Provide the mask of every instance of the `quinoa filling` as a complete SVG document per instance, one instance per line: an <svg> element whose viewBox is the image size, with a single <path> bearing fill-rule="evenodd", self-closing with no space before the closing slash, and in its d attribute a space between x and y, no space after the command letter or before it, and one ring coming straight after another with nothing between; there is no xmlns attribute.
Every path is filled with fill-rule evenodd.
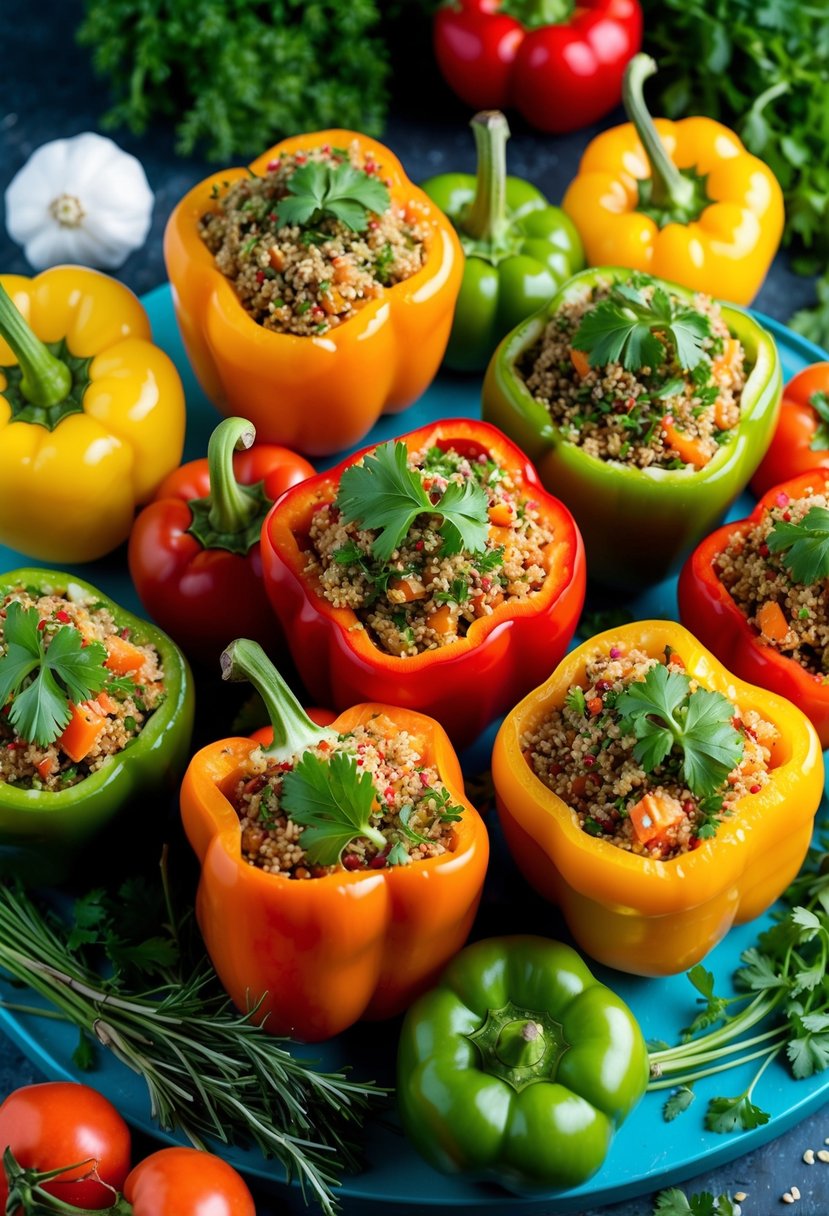
<svg viewBox="0 0 829 1216"><path fill-rule="evenodd" d="M691 851L716 833L717 826L741 798L759 792L769 781L769 761L777 729L754 711L742 711L686 676L682 657L668 647L664 663L640 650L616 646L587 663L585 686L572 685L564 702L522 738L522 748L535 774L574 811L582 831L636 855L667 860ZM717 742L727 741L734 764L730 771L715 768L705 789L689 778L681 748L672 747L655 764L652 750L659 724L653 701L643 701L640 707L656 725L645 749L632 727L632 706L626 698L638 684L638 696L651 693L650 684L668 689L667 703L678 706L680 719L684 708L698 694L718 698ZM660 680L650 674L661 666Z"/></svg>
<svg viewBox="0 0 829 1216"><path fill-rule="evenodd" d="M703 469L734 433L740 419L741 396L746 380L746 354L739 340L730 334L717 302L704 294L696 293L692 303L673 295L646 275L633 275L627 284L600 283L586 290L582 297L564 300L546 326L540 341L524 356L517 369L532 396L547 408L564 441L577 445L596 458L644 468Z"/></svg>
<svg viewBox="0 0 829 1216"><path fill-rule="evenodd" d="M235 784L229 796L240 818L242 856L251 866L298 880L320 877L339 871L379 870L436 856L452 850L453 825L460 820L463 808L453 802L435 767L423 761L423 742L381 714L331 744L325 740L289 761L276 764L260 747L251 753L245 774ZM357 797L361 779L368 835L354 835L331 862L321 846L306 848L308 824L301 824L291 817L302 805L302 771L321 766L339 766L323 772L322 781L340 782L341 798Z"/></svg>
<svg viewBox="0 0 829 1216"><path fill-rule="evenodd" d="M757 524L745 530L734 532L715 564L716 573L757 634L759 643L779 651L819 678L829 677L829 603L826 592L826 580L829 576L829 556L821 542L829 525L829 486L817 474L815 485L793 500L782 490Z"/></svg>
<svg viewBox="0 0 829 1216"><path fill-rule="evenodd" d="M155 648L130 638L130 629L120 627L104 602L87 600L77 587L48 591L23 586L5 594L0 607L0 688L10 687L9 663L25 674L16 679L0 710L0 781L21 788L56 792L73 786L102 767L109 757L122 751L138 736L152 713L162 704L165 694L161 658ZM80 690L87 681L89 695L74 701L66 693L63 678L75 679Z"/></svg>
<svg viewBox="0 0 829 1216"><path fill-rule="evenodd" d="M283 152L268 165L266 174L236 181L223 192L215 191L216 209L204 213L199 224L199 235L214 255L216 266L231 282L244 309L265 329L302 336L322 335L356 315L366 304L381 297L387 289L417 273L426 262L430 230L411 208L392 203L383 170L370 154L362 157L356 143L347 148L325 146L291 154Z"/></svg>
<svg viewBox="0 0 829 1216"><path fill-rule="evenodd" d="M319 593L336 607L352 609L378 649L395 656L410 656L449 645L466 635L472 622L489 615L505 601L524 600L542 587L553 562L554 534L541 518L537 502L522 495L509 472L485 451L466 454L452 447L434 446L414 454L405 449L405 468L388 471L400 481L410 478L409 495L419 494L427 507L404 522L403 531L388 556L377 552L380 529L366 525L370 507L356 509L360 517L350 518L348 481L363 467L367 472L359 491L366 504L372 493L370 471L381 450L345 472L336 501L319 506L310 523L306 573L315 580ZM446 532L446 515L429 512L446 506L450 495L463 511L462 525L467 529L464 544L450 545Z"/></svg>

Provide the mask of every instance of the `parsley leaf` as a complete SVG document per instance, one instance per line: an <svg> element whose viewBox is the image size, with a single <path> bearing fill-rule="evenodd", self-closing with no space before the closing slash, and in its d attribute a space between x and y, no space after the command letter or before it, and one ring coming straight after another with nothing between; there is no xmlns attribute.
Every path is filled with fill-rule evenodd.
<svg viewBox="0 0 829 1216"><path fill-rule="evenodd" d="M753 1103L746 1092L733 1098L721 1097L711 1099L706 1113L705 1124L707 1130L720 1133L726 1133L737 1129L752 1130L769 1122L769 1114Z"/></svg>
<svg viewBox="0 0 829 1216"><path fill-rule="evenodd" d="M653 368L660 366L669 358L666 342L670 342L677 363L686 370L693 369L706 357L702 341L711 335L710 321L705 315L686 305L674 302L663 288L656 287L649 302L638 285L621 283L613 286L608 297L586 312L573 339L573 348L588 352L590 367L601 367L620 361L626 370L636 371L646 366ZM652 281L640 275L637 281L642 286Z"/></svg>
<svg viewBox="0 0 829 1216"><path fill-rule="evenodd" d="M650 773L676 748L682 755L682 772L689 789L697 796L704 797L714 793L742 757L743 741L740 732L730 723L735 709L723 694L703 689L689 692L690 679L682 673L670 672L663 664L657 664L648 670L644 680L633 683L618 697L616 704L622 730L635 736L634 758Z"/></svg>
<svg viewBox="0 0 829 1216"><path fill-rule="evenodd" d="M488 534L488 500L483 490L474 482L450 483L437 503L432 503L417 472L408 467L408 451L405 443L389 441L379 446L359 464L351 465L342 475L335 503L345 522L358 522L363 528L380 530L372 545L372 551L380 560L387 561L405 537L419 514L442 515L443 521L439 531L444 540L443 552L449 556L464 549L473 553L485 550Z"/></svg>
<svg viewBox="0 0 829 1216"><path fill-rule="evenodd" d="M354 232L364 231L368 224L368 212L382 213L390 207L390 192L382 181L347 162L335 165L318 161L313 161L296 169L285 184L289 194L280 200L277 206L277 222L281 225L316 225L326 216L338 219Z"/></svg>
<svg viewBox="0 0 829 1216"><path fill-rule="evenodd" d="M829 509L813 506L798 524L781 520L775 522L767 539L768 549L773 552L786 554L781 560L789 570L793 579L798 583L809 586L829 576Z"/></svg>
<svg viewBox="0 0 829 1216"><path fill-rule="evenodd" d="M61 735L71 718L70 703L86 700L104 688L111 676L104 666L107 656L105 648L99 641L85 644L81 632L72 626L62 626L51 638L50 644L46 646L43 632L38 627L40 618L36 607L25 608L16 600L8 605L4 629L6 652L0 659L0 705L4 705L12 698L8 719L22 739L44 747L50 745Z"/></svg>
<svg viewBox="0 0 829 1216"><path fill-rule="evenodd" d="M385 849L386 839L371 823L377 795L370 773L359 771L352 756L336 751L328 762L307 751L293 769L284 774L280 801L282 809L303 829L301 844L312 864L333 865L337 863L345 847L357 837L367 837L381 849Z"/></svg>
<svg viewBox="0 0 829 1216"><path fill-rule="evenodd" d="M700 1192L687 1196L678 1188L671 1188L657 1195L653 1210L653 1216L740 1216L741 1208L728 1194L721 1194L716 1197L710 1192Z"/></svg>
<svg viewBox="0 0 829 1216"><path fill-rule="evenodd" d="M683 1085L676 1089L666 1101L663 1108L663 1116L666 1121L672 1121L691 1106L696 1096L690 1087Z"/></svg>
<svg viewBox="0 0 829 1216"><path fill-rule="evenodd" d="M584 717L587 713L586 702L583 690L580 686L574 685L569 690L565 697L565 706L579 716Z"/></svg>

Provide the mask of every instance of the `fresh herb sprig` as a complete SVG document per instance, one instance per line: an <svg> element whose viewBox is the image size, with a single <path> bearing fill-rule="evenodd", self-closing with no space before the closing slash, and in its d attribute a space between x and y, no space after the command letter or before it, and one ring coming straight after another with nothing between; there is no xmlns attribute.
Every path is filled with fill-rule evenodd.
<svg viewBox="0 0 829 1216"><path fill-rule="evenodd" d="M710 321L705 315L686 304L674 301L664 288L655 287L649 300L641 290L650 280L640 275L631 284L619 283L613 285L608 296L585 313L573 339L573 348L588 353L590 366L599 368L618 361L629 371L660 367L672 356L682 369L692 370L705 358L704 340L712 335Z"/></svg>
<svg viewBox="0 0 829 1216"><path fill-rule="evenodd" d="M675 750L681 754L681 772L690 791L701 798L713 795L743 756L743 736L730 722L735 712L731 702L720 693L700 688L691 693L689 676L679 672L671 672L661 663L649 668L644 679L631 684L616 700L615 707L620 716L621 730L636 736L633 757L650 773Z"/></svg>
<svg viewBox="0 0 829 1216"><path fill-rule="evenodd" d="M766 542L770 551L784 555L781 559L795 582L808 586L829 577L829 510L819 507L812 507L800 522L775 521Z"/></svg>
<svg viewBox="0 0 829 1216"><path fill-rule="evenodd" d="M382 561L387 561L401 543L419 514L433 514L443 518L438 531L443 538L442 553L450 555L466 550L471 553L482 552L486 546L488 535L488 499L482 488L474 481L450 482L434 504L425 490L420 475L408 467L408 449L403 441L389 442L380 445L359 464L351 465L342 475L335 503L345 523L355 522L365 529L379 530L372 544L372 553Z"/></svg>
<svg viewBox="0 0 829 1216"><path fill-rule="evenodd" d="M279 805L303 830L301 844L312 864L328 866L336 864L346 846L358 837L366 837L383 852L387 842L382 833L372 825L371 818L376 809L377 793L371 775L358 769L353 758L343 752L335 752L328 761L306 751L293 769L284 774Z"/></svg>
<svg viewBox="0 0 829 1216"><path fill-rule="evenodd" d="M715 1196L710 1192L699 1192L686 1195L680 1188L670 1188L657 1194L653 1209L653 1216L741 1216L742 1209L739 1203L726 1193Z"/></svg>
<svg viewBox="0 0 829 1216"><path fill-rule="evenodd" d="M390 206L390 194L388 188L382 181L347 162L336 165L313 161L296 169L286 183L287 195L280 200L277 206L277 223L281 225L317 226L325 217L339 220L354 232L362 232L368 227L369 212L382 213Z"/></svg>
<svg viewBox="0 0 829 1216"><path fill-rule="evenodd" d="M0 706L5 706L11 697L8 721L22 739L44 747L54 742L63 732L71 717L70 702L79 703L97 694L110 682L111 673L104 667L108 653L101 642L85 642L80 631L66 624L50 636L48 645L36 607L24 608L19 601L12 601L7 607L4 629L6 651L0 658Z"/></svg>

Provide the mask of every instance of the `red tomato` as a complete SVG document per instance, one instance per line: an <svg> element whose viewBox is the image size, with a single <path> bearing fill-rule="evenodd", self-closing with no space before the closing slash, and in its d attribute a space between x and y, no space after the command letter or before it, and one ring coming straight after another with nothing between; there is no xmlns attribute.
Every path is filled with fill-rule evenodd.
<svg viewBox="0 0 829 1216"><path fill-rule="evenodd" d="M8 1096L0 1107L0 1153L10 1147L19 1165L45 1171L81 1162L89 1162L44 1184L43 1189L69 1204L90 1209L110 1207L114 1199L113 1191L87 1175L95 1168L99 1177L111 1187L121 1191L130 1168L131 1140L127 1124L111 1103L94 1089L73 1082L49 1082L20 1088ZM5 1211L8 1187L4 1171L0 1167L0 1211Z"/></svg>
<svg viewBox="0 0 829 1216"><path fill-rule="evenodd" d="M779 419L769 449L751 481L752 492L759 497L766 493L770 488L812 469L829 467L829 362L817 362L801 370L789 381L784 390Z"/></svg>
<svg viewBox="0 0 829 1216"><path fill-rule="evenodd" d="M124 1188L124 1196L133 1206L133 1216L256 1216L254 1201L243 1179L231 1166L216 1156L193 1148L174 1147L157 1151L137 1165L128 1176Z"/></svg>

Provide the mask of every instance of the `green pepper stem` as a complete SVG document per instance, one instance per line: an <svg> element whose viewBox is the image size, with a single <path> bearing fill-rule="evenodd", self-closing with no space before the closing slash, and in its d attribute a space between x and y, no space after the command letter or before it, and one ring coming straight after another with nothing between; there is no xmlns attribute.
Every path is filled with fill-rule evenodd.
<svg viewBox="0 0 829 1216"><path fill-rule="evenodd" d="M506 144L510 134L507 118L499 111L483 111L476 114L470 122L475 138L477 157L477 179L475 196L462 217L461 225L466 235L485 246L495 246L502 239L506 226Z"/></svg>
<svg viewBox="0 0 829 1216"><path fill-rule="evenodd" d="M693 181L682 174L666 152L645 102L643 91L644 82L658 70L655 60L647 54L639 53L630 60L625 71L623 85L623 102L626 113L635 127L651 167L651 203L655 206L683 211L693 207L696 191Z"/></svg>
<svg viewBox="0 0 829 1216"><path fill-rule="evenodd" d="M213 431L209 440L207 457L209 469L211 503L208 515L209 526L217 533L225 535L241 532L248 526L259 508L255 500L243 493L236 479L233 466L233 451L250 449L255 439L255 430L252 424L243 418L231 417L221 422Z"/></svg>
<svg viewBox="0 0 829 1216"><path fill-rule="evenodd" d="M495 1053L500 1062L512 1068L526 1068L537 1064L544 1054L547 1046L544 1036L544 1028L539 1022L532 1019L518 1019L506 1024L499 1034L495 1049Z"/></svg>
<svg viewBox="0 0 829 1216"><path fill-rule="evenodd" d="M575 8L574 0L503 0L498 10L499 14L505 14L520 22L524 27L531 30L564 23L570 19Z"/></svg>
<svg viewBox="0 0 829 1216"><path fill-rule="evenodd" d="M273 743L262 750L278 761L287 761L325 740L334 743L339 737L333 729L318 726L308 716L280 674L272 664L259 644L248 639L237 639L223 652L220 659L223 679L233 681L248 680L262 696L273 728Z"/></svg>
<svg viewBox="0 0 829 1216"><path fill-rule="evenodd" d="M0 334L14 353L22 372L20 391L27 401L39 407L51 407L64 400L72 387L72 377L69 368L51 353L46 346L34 333L4 288L0 283Z"/></svg>
<svg viewBox="0 0 829 1216"><path fill-rule="evenodd" d="M90 1158L47 1171L41 1171L21 1166L8 1145L3 1152L2 1165L8 1184L8 1197L4 1211L17 1212L24 1216L49 1216L54 1213L60 1216L132 1216L133 1208L129 1202L107 1183L99 1179L100 1184L110 1190L114 1197L114 1203L103 1209L84 1209L69 1203L43 1189L43 1185L83 1166L90 1166L88 1177L96 1176L94 1159ZM81 1181L77 1178L71 1181Z"/></svg>

